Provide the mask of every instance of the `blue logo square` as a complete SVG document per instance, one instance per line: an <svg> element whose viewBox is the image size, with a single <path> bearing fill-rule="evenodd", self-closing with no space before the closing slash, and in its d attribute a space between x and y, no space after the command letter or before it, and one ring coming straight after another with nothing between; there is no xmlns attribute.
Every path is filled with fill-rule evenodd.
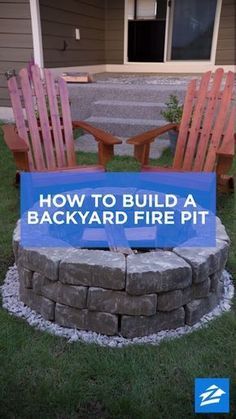
<svg viewBox="0 0 236 419"><path fill-rule="evenodd" d="M229 378L195 378L195 413L230 413L230 406L229 399L230 401L229 388Z"/></svg>

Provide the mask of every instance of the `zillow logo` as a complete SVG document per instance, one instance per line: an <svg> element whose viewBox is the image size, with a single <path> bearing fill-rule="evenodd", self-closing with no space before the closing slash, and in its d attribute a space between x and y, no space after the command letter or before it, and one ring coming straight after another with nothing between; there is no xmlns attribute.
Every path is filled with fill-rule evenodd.
<svg viewBox="0 0 236 419"><path fill-rule="evenodd" d="M197 378L195 381L195 413L229 413L229 379L224 379L214 378L216 379Z"/></svg>
<svg viewBox="0 0 236 419"><path fill-rule="evenodd" d="M206 405L219 403L223 394L227 394L224 391L217 386L215 385L211 385L213 386L208 387L205 392L200 395L199 397L202 398L202 402L201 402L200 406L204 406Z"/></svg>

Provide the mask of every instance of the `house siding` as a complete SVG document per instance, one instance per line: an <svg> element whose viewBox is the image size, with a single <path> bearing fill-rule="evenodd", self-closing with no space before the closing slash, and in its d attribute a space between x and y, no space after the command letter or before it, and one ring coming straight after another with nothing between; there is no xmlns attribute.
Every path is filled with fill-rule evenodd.
<svg viewBox="0 0 236 419"><path fill-rule="evenodd" d="M106 64L123 64L124 60L124 18L125 0L111 0L113 1L106 0L106 42L105 46L106 50Z"/></svg>
<svg viewBox="0 0 236 419"><path fill-rule="evenodd" d="M235 30L236 6L235 0L222 0L222 7L220 19L219 32L217 45L216 58L216 65L232 65L236 64L236 51L235 53L236 46L235 39L236 35Z"/></svg>
<svg viewBox="0 0 236 419"><path fill-rule="evenodd" d="M29 62L33 55L33 45L31 24L30 7L29 0L0 0L0 106L10 106L10 102L5 75L5 72L11 69L15 69L17 71Z"/></svg>
<svg viewBox="0 0 236 419"><path fill-rule="evenodd" d="M124 54L124 16L125 0L39 0L42 25L42 38L44 53L44 66L49 67L61 67L85 65L114 64L123 64ZM33 46L30 9L30 0L0 0L0 106L9 106L10 102L4 73L13 68L17 71L28 63L33 56ZM222 0L222 8L221 12L215 65L236 65L235 38L235 21L236 7L235 0ZM77 26L80 30L81 40L75 40L75 30ZM68 48L63 52L64 40Z"/></svg>
<svg viewBox="0 0 236 419"><path fill-rule="evenodd" d="M60 67L86 65L96 65L105 63L105 0L56 0L39 0L42 26L42 39L44 54L44 63L45 67ZM80 28L80 40L75 40L75 28ZM66 42L67 48L63 52L64 41Z"/></svg>

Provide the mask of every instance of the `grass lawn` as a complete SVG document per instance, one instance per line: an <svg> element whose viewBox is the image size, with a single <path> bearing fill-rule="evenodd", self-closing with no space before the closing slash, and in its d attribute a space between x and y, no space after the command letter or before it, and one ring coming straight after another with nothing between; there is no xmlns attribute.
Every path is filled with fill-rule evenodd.
<svg viewBox="0 0 236 419"><path fill-rule="evenodd" d="M72 418L169 419L185 419L194 417L193 408L194 377L231 377L231 415L214 415L214 418L236 417L236 385L235 381L236 357L236 321L235 305L233 310L214 321L205 329L171 342L162 343L159 347L146 346L130 347L122 349L111 349L78 343L69 344L64 340L37 331L30 327L26 323L11 316L4 310L0 309L0 418L52 418L63 419ZM11 244L12 232L19 213L19 191L13 187L14 164L11 156L4 144L0 133L0 281L2 284L8 266L13 264ZM236 280L236 222L235 217L236 207L233 195L220 195L218 199L218 213L226 227L232 241L228 268ZM109 166L109 170L139 170L138 164L132 158L116 158ZM96 155L86 153L78 156L79 162L94 163ZM167 163L171 158L167 151L159 163Z"/></svg>

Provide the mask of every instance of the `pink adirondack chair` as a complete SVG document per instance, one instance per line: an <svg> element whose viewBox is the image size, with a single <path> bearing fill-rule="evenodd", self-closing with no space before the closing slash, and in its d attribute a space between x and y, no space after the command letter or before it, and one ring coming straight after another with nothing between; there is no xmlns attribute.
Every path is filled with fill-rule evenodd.
<svg viewBox="0 0 236 419"><path fill-rule="evenodd" d="M229 71L226 75L224 83L224 72L222 68L218 68L213 75L210 70L203 75L198 86L196 80L192 80L189 84L185 99L182 119L180 125L174 124L169 124L140 134L129 139L126 143L134 145L134 155L142 164L143 171L153 171L166 172L170 171L183 172L209 172L216 171L219 189L225 191L232 190L234 186L233 177L228 175L228 172L231 167L235 154L235 126L236 108L233 99L234 73ZM178 139L173 163L172 167L158 167L149 165L150 145L155 139L164 133L173 129L178 130Z"/></svg>
<svg viewBox="0 0 236 419"><path fill-rule="evenodd" d="M34 64L31 68L32 80L26 68L20 70L18 79L14 74L8 81L8 87L15 119L15 125L7 125L3 126L4 138L7 145L13 154L18 172L23 171L56 171L73 170L81 172L86 171L103 171L105 165L114 154L114 145L122 142L110 134L88 124L82 121L72 121L71 116L68 92L66 82L60 77L55 81L50 70L45 69L41 72L38 66ZM92 135L98 143L98 150L99 164L91 166L78 166L76 163L76 155L74 145L73 132L73 128L81 128Z"/></svg>

